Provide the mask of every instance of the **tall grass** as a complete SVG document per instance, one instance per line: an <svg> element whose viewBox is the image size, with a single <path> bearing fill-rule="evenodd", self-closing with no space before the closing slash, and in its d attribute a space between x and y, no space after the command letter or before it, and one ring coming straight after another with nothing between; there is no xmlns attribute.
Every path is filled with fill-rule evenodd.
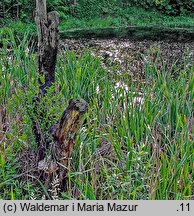
<svg viewBox="0 0 194 216"><path fill-rule="evenodd" d="M89 110L86 116L86 120L77 137L76 144L72 157L72 161L68 166L67 185L63 192L59 195L60 199L162 199L192 199L194 194L194 148L193 135L189 128L189 121L193 115L194 77L193 72L194 66L180 69L175 78L164 68L160 69L152 65L146 65L146 82L135 82L129 76L115 75L107 72L101 65L100 60L92 55L89 50L77 53L67 50L59 55L57 66L56 77L57 94L53 96L58 106L53 107L51 101L52 88L45 99L46 107L50 103L49 112L55 113L55 119L51 120L51 125L59 118L70 98L82 97L89 102ZM32 178L26 177L25 173L18 173L19 167L23 166L20 159L22 152L26 150L36 153L36 146L31 128L31 121L29 117L29 107L38 88L37 79L37 55L30 51L29 55L25 56L26 43L29 43L26 36L19 47L12 37L13 47L13 59L9 61L6 47L6 43L12 36L6 33L9 37L5 39L5 44L1 52L0 76L1 90L1 105L6 106L9 129L5 132L0 131L4 137L0 143L0 199L29 199L33 197L41 200L45 189L38 181L34 182ZM103 146L103 142L111 143L112 149L106 156L97 154L99 147ZM127 89L122 86L117 83L127 83Z"/></svg>

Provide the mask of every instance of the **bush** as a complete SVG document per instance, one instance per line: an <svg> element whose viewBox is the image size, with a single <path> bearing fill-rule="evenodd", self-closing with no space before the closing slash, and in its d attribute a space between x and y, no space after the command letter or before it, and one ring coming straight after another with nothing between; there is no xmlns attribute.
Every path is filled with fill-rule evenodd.
<svg viewBox="0 0 194 216"><path fill-rule="evenodd" d="M183 14L191 13L194 9L194 0L140 0L142 1L136 0L75 0L47 0L47 7L48 11L55 10L59 13L61 19L66 19L70 17L68 16L73 16L79 18L93 18L100 17L113 16L124 13L123 8L134 6L142 7L146 9L151 9L158 10L167 15L173 15L177 16ZM16 18L24 20L32 20L34 15L35 9L35 0L28 2L30 1L24 0L5 0L0 3L0 8L2 8L0 12L0 18L2 17L6 19L9 18Z"/></svg>
<svg viewBox="0 0 194 216"><path fill-rule="evenodd" d="M141 6L147 9L151 9L153 8L159 10L165 14L170 15L179 15L194 11L194 0L144 0L140 1L136 0L126 0L125 3L129 3L132 5Z"/></svg>

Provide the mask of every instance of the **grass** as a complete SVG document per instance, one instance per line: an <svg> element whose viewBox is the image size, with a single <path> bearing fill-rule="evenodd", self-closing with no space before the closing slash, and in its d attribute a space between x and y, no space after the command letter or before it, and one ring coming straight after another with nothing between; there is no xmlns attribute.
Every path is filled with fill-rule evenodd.
<svg viewBox="0 0 194 216"><path fill-rule="evenodd" d="M175 77L164 68L158 68L154 65L148 64L146 68L145 80L135 80L127 74L117 75L109 73L102 67L99 59L90 54L90 50L76 54L75 52L66 50L58 58L56 77L57 94L53 95L53 88L51 88L45 100L46 106L49 107L48 113L55 114L54 118L49 120L50 126L60 117L70 98L80 97L88 101L89 107L85 122L78 135L72 157L72 163L68 166L67 189L57 194L57 198L62 199L155 199L159 200L170 199L193 199L194 191L194 150L193 133L189 130L188 121L193 116L194 77L193 73L194 65L180 69ZM38 90L37 73L37 55L30 50L29 55L25 55L26 45L29 41L27 36L20 40L21 45L17 46L12 33L7 31L4 37L4 47L1 51L0 58L0 75L1 91L0 95L1 115L5 109L4 119L0 119L8 126L0 128L1 139L0 144L0 199L42 199L45 194L49 198L48 192L37 177L21 171L27 165L22 163L25 151L31 151L33 156L36 152L36 145L32 130L30 117L33 97ZM102 138L112 145L112 154L105 156L97 156L96 151L102 144ZM5 44L11 39L13 43L13 51L14 57L10 62ZM135 102L139 95L142 99L142 103ZM127 90L117 83L125 83ZM52 106L53 98L58 106Z"/></svg>
<svg viewBox="0 0 194 216"><path fill-rule="evenodd" d="M16 39L21 38L25 35L25 32L29 32L27 33L32 36L36 36L36 27L34 23L27 22L23 22L19 20L14 20L8 19L10 20L6 20L4 24L2 26L0 22L0 40L1 42L1 38L4 34L4 32L9 31L13 32L16 36L18 38Z"/></svg>
<svg viewBox="0 0 194 216"><path fill-rule="evenodd" d="M152 10L146 10L140 7L128 7L128 8L120 10L111 15L101 15L101 17L87 18L89 17L81 18L77 18L70 16L60 16L60 25L59 27L61 31L67 30L80 29L94 29L98 28L119 27L125 27L132 26L143 27L148 26L169 27L173 28L177 27L182 28L193 28L194 18L192 14L188 15L174 16L168 16L163 14L158 11ZM30 31L30 35L35 35L35 31L36 27L33 23L17 20L16 21L12 20L4 21L1 32L5 27L10 29L19 35L23 35L23 32Z"/></svg>
<svg viewBox="0 0 194 216"><path fill-rule="evenodd" d="M124 10L120 10L112 16L111 15L104 17L103 16L96 18L89 18L91 19L85 18L79 19L71 17L66 18L68 19L61 20L60 29L61 30L69 30L79 28L99 28L116 27L139 26L159 26L170 27L175 28L173 27L191 28L193 27L194 17L191 15L185 15L174 17L176 16L168 16L163 14L158 11L151 11L143 9L144 8L129 7Z"/></svg>

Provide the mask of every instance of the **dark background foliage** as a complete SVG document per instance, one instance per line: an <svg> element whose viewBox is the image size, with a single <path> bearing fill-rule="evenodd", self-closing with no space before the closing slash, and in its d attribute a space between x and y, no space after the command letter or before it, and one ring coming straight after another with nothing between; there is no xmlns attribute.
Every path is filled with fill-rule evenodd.
<svg viewBox="0 0 194 216"><path fill-rule="evenodd" d="M180 16L178 15L190 13L194 10L194 0L140 0L142 1L136 0L47 0L47 4L48 10L55 10L59 12L61 18L68 18L69 16L73 16L79 18L86 18L99 17L114 16L114 14L122 13L122 8L133 6L140 6L146 9L151 10L158 10L163 13L167 15ZM1 0L0 5L0 18L13 18L25 20L32 20L35 13L34 7L35 9L35 0Z"/></svg>

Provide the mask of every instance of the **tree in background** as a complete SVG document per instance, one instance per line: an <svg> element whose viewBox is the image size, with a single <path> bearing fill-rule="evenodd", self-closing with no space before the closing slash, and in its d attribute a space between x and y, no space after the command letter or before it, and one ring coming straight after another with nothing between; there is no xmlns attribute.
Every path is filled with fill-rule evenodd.
<svg viewBox="0 0 194 216"><path fill-rule="evenodd" d="M115 12L123 8L133 6L142 7L146 9L153 9L158 10L163 13L167 15L171 15L178 16L182 14L191 13L194 9L194 0L140 0L142 1L136 0L76 0L47 0L47 7L48 11L56 10L59 14L61 19L65 19L71 16L79 18L100 17L104 14L110 15L114 16ZM0 0L0 17L8 19L20 19L24 21L34 20L35 12L35 0Z"/></svg>

